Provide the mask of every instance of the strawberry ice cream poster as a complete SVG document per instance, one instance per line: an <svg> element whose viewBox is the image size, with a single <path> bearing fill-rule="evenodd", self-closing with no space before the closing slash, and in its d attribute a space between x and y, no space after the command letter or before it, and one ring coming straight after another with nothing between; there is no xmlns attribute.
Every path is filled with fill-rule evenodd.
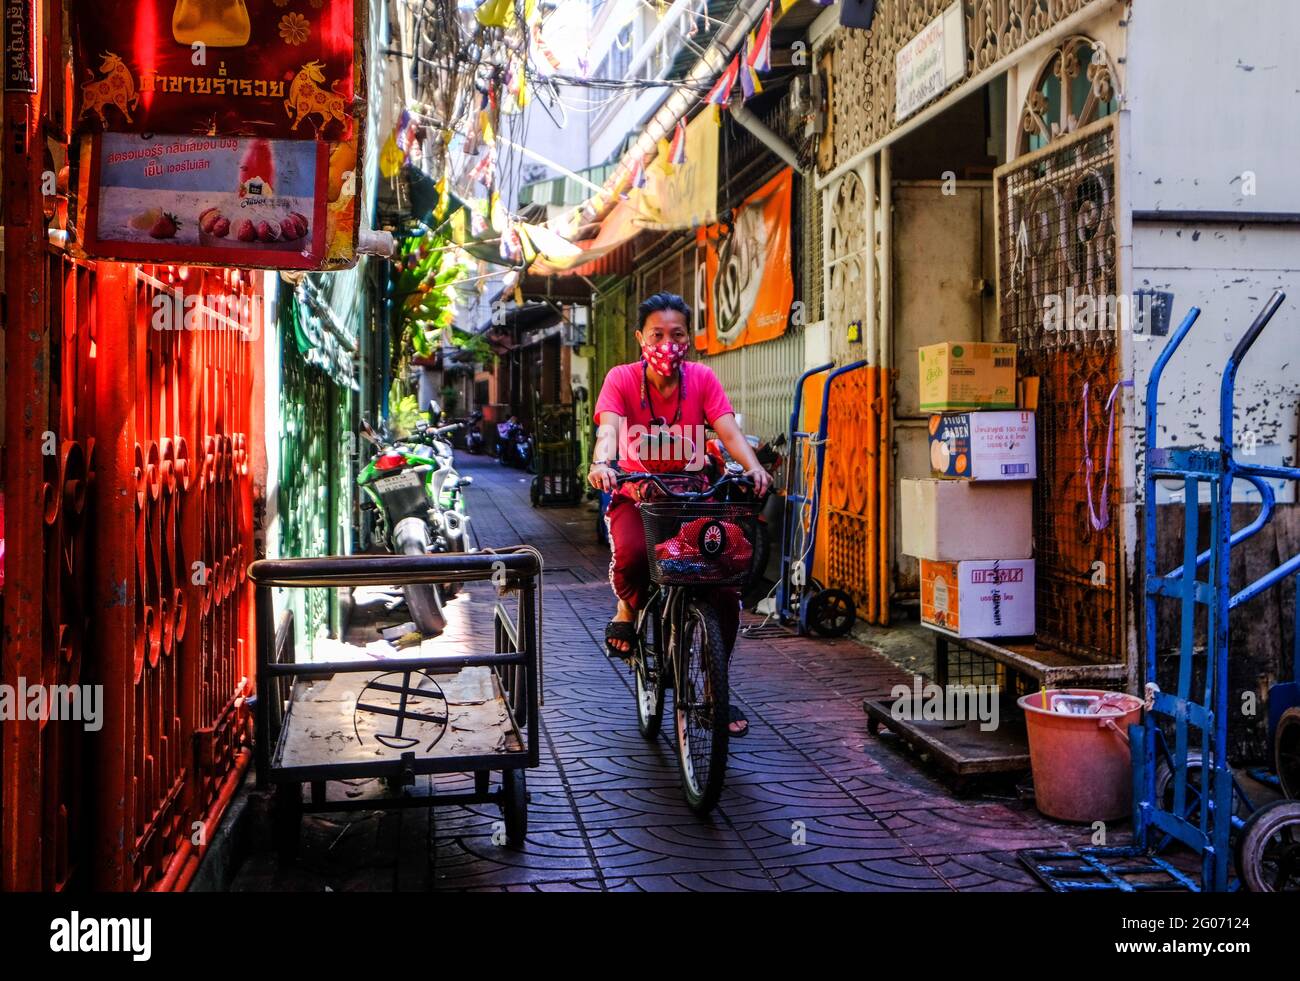
<svg viewBox="0 0 1300 981"><path fill-rule="evenodd" d="M103 134L91 184L98 189L96 206L87 210L86 251L96 254L174 262L206 262L280 268L313 268L320 264L324 241L323 216L316 213L325 169L326 145L313 141L168 136L150 138L129 134Z"/></svg>

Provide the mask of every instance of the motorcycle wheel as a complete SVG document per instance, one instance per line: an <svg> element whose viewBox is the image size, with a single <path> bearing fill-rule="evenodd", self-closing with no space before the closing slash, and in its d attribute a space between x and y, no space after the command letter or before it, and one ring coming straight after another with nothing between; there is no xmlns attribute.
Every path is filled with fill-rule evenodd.
<svg viewBox="0 0 1300 981"><path fill-rule="evenodd" d="M447 622L442 607L442 599L437 585L428 583L403 585L403 592L413 621L421 634L428 637L437 636L446 628ZM413 524L402 524L395 533L395 551L405 555L427 555L424 537Z"/></svg>

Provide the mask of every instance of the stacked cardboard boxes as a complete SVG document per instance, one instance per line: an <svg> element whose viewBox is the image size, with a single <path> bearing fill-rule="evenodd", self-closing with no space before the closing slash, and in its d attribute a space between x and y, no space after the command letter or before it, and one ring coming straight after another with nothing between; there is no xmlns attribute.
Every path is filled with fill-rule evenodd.
<svg viewBox="0 0 1300 981"><path fill-rule="evenodd" d="M933 411L929 425L931 478L901 481L902 552L920 559L921 617L925 625L957 636L987 638L1025 636L1034 634L1034 562L1032 556L1032 481L1036 476L1035 414L1015 408L1016 374L1014 345L949 342L920 349L921 405Z"/></svg>

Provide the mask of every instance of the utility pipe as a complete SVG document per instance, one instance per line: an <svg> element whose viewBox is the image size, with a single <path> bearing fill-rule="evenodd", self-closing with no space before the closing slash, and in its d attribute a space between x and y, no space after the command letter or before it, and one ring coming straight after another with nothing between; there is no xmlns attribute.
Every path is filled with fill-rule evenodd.
<svg viewBox="0 0 1300 981"><path fill-rule="evenodd" d="M797 173L803 174L807 171L800 163L793 149L757 116L738 101L732 101L729 107L732 117L742 126L751 132L757 139Z"/></svg>
<svg viewBox="0 0 1300 981"><path fill-rule="evenodd" d="M741 0L724 25L717 33L705 54L694 66L683 81L685 87L693 89L715 80L726 66L727 61L739 46L749 27L768 6L768 0ZM694 105L694 92L689 96L680 88L674 90L649 119L633 144L622 157L613 175L607 183L608 190L602 188L601 193L615 195L621 183L634 169L634 161L643 161L656 151L658 143ZM590 203L590 199L573 210L570 219L580 217L583 209Z"/></svg>
<svg viewBox="0 0 1300 981"><path fill-rule="evenodd" d="M879 450L880 470L879 516L878 521L880 546L878 557L879 624L886 627L889 622L890 570L892 563L892 548L890 530L892 491L892 457L894 446L891 430L893 357L892 336L893 317L892 274L893 253L892 242L893 221L892 208L892 164L890 147L886 145L880 152L881 248L881 296L879 326L880 378L879 410L880 436Z"/></svg>
<svg viewBox="0 0 1300 981"><path fill-rule="evenodd" d="M878 300L876 285L877 193L876 156L869 156L860 165L858 176L863 188L864 238L862 259L866 308L861 328L870 367L867 372L867 391L865 447L867 478L865 509L868 560L864 586L868 599L866 617L871 624L878 621L879 592L876 569L881 535L878 520L878 501L882 493L882 463L880 451L880 434L883 429L879 411L882 369L880 363Z"/></svg>

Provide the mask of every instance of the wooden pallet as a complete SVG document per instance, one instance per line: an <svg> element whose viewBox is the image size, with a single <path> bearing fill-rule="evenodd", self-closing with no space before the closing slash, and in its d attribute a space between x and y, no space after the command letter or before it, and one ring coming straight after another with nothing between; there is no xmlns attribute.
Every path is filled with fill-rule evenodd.
<svg viewBox="0 0 1300 981"><path fill-rule="evenodd" d="M983 731L978 721L946 720L929 721L915 717L921 714L910 695L901 712L895 711L896 702L891 699L864 699L863 706L868 718L868 730L875 736L883 725L908 743L915 751L929 756L961 782L983 775L1029 771L1030 763L1027 735L1023 718L1002 716L996 729Z"/></svg>

